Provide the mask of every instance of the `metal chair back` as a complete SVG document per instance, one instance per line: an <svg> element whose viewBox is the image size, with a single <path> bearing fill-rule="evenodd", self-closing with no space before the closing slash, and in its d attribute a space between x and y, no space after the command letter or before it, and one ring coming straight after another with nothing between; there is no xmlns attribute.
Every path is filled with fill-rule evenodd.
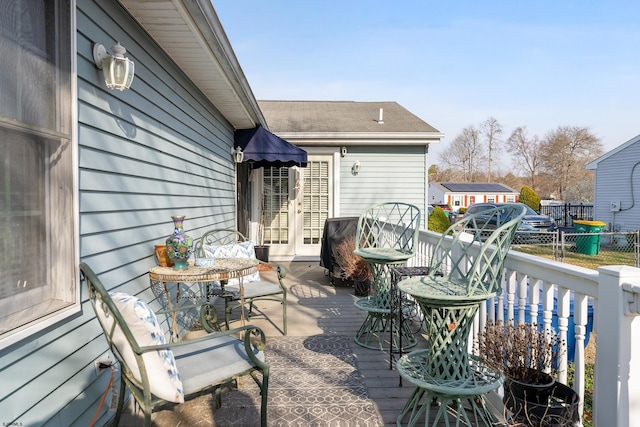
<svg viewBox="0 0 640 427"><path fill-rule="evenodd" d="M359 217L356 235L355 252L366 258L375 258L379 256L408 259L415 255L418 241L421 216L420 209L414 205L398 202L387 202L374 205L365 210Z"/></svg>
<svg viewBox="0 0 640 427"><path fill-rule="evenodd" d="M460 283L465 285L465 295L499 294L502 289L501 285L503 270L503 263L519 225L526 212L525 207L517 204L507 205L470 215L451 225L440 238L437 245L433 247L430 258L430 276L435 278L435 281Z"/></svg>
<svg viewBox="0 0 640 427"><path fill-rule="evenodd" d="M283 280L286 276L286 268L279 263L276 267L277 278L278 280L277 286L270 286L268 282L261 280L246 284L244 289L251 288L251 291L245 290L245 303L250 305L250 314L253 309L253 302L259 300L268 300L280 302L283 308L283 334L287 336L287 323L286 308L287 290L284 284ZM249 241L241 232L231 229L214 229L206 232L198 239L194 245L194 253L196 258L203 258L208 257L204 247L222 246L231 245ZM225 322L228 330L231 312L235 308L239 308L241 305L232 306L231 303L238 300L238 295L232 294L227 294L223 291L221 295L225 301ZM260 264L265 264L261 260ZM220 285L224 288L224 283Z"/></svg>

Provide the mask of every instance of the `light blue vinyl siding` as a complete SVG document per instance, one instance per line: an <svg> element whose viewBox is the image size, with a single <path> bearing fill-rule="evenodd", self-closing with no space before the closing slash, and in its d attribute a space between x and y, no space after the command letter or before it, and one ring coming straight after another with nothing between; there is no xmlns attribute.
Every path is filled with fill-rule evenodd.
<svg viewBox="0 0 640 427"><path fill-rule="evenodd" d="M413 204L419 207L423 213L423 229L425 221L427 179L426 151L424 146L410 146L391 145L383 147L355 146L349 147L347 154L340 158L340 217L359 216L362 211L374 204L390 201L398 201ZM360 161L360 172L357 176L352 175L351 168L355 161Z"/></svg>
<svg viewBox="0 0 640 427"><path fill-rule="evenodd" d="M117 2L77 0L77 26L79 205L80 258L90 264L109 289L148 296L148 270L154 263L152 246L163 242L173 230L171 215L186 215L185 230L195 238L209 228L235 228L235 175L230 153L233 139L233 128L173 63L124 11ZM96 378L92 362L106 351L106 344L82 286L81 290L82 310L80 314L0 352L0 422L25 426L86 426L91 421L108 381L108 372ZM130 90L122 92L107 90L91 55L93 42L102 43L109 49L117 40L128 49L127 56L135 62L136 75ZM103 425L113 413L107 413L108 398L96 425Z"/></svg>
<svg viewBox="0 0 640 427"><path fill-rule="evenodd" d="M640 217L637 213L637 207L640 202L637 191L640 187L640 142L636 142L623 149L598 163L595 173L595 181L594 220L605 222L611 231L634 231L640 229ZM610 205L611 201L620 201L621 211L617 212L610 212ZM635 209L629 209L635 204Z"/></svg>

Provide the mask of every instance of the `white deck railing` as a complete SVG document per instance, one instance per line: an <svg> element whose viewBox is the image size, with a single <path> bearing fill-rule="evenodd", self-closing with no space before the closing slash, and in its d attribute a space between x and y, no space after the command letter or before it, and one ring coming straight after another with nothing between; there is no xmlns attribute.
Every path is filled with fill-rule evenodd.
<svg viewBox="0 0 640 427"><path fill-rule="evenodd" d="M593 317L593 332L597 332L597 353L595 371L593 418L595 426L618 427L640 427L640 269L626 266L601 267L596 271L510 250L506 260L502 295L489 302L479 312L474 326L476 332L489 320L494 320L502 314L502 319L515 319L518 323L530 322L556 328L562 342L567 343L572 336L575 340L574 363L574 388L584 403L585 379L585 339L590 311ZM413 266L428 265L430 250L436 243L440 234L421 230L419 240L418 255L409 262ZM569 354L565 350L558 367L559 381L566 383ZM574 326L570 328L571 320Z"/></svg>

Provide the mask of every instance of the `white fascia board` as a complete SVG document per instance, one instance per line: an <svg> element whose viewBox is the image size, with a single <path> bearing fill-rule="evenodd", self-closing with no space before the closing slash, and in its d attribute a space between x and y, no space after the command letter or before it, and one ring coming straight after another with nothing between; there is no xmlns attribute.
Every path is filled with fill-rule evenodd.
<svg viewBox="0 0 640 427"><path fill-rule="evenodd" d="M278 136L290 142L298 144L317 145L379 145L393 143L407 145L419 145L439 143L444 136L444 133L406 132L400 132L396 133L388 132L380 132L376 133L372 132L353 133L337 132L275 132Z"/></svg>

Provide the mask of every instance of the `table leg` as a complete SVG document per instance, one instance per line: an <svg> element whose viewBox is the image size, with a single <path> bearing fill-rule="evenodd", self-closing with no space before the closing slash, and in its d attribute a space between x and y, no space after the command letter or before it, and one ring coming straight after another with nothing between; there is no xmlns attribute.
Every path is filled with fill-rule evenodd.
<svg viewBox="0 0 640 427"><path fill-rule="evenodd" d="M243 281L243 277L240 277L239 279L240 299L240 303L241 325L245 327L245 323L244 300L244 292Z"/></svg>
<svg viewBox="0 0 640 427"><path fill-rule="evenodd" d="M172 325L172 332L170 338L170 342L174 342L174 334L175 336L175 341L179 341L179 336L177 326L177 315L173 308L173 305L171 301L171 297L166 282L164 282L163 285L167 301L167 306L171 313ZM179 293L179 285L180 284L176 283L177 288L176 293L176 301L178 301Z"/></svg>

